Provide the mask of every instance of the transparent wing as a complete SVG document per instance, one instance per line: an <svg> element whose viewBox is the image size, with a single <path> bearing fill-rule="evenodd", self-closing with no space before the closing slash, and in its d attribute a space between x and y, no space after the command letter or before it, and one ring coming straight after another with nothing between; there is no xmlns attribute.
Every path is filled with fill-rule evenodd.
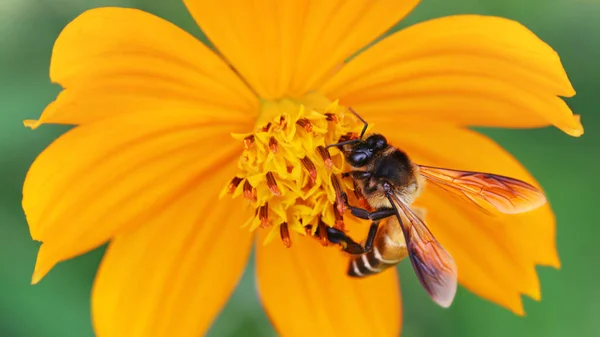
<svg viewBox="0 0 600 337"><path fill-rule="evenodd" d="M449 307L453 301L457 288L457 268L455 262L450 254L442 247L429 230L426 225L405 202L395 194L391 193L387 195L396 211L396 215L403 230L407 246L409 256L414 270L420 282L435 303L443 307Z"/></svg>
<svg viewBox="0 0 600 337"><path fill-rule="evenodd" d="M428 181L448 192L452 193L477 205L485 209L489 208L490 205L502 213L509 214L523 213L538 208L546 203L546 198L540 190L529 184L519 180L504 176L486 173L456 170L419 165L419 171Z"/></svg>

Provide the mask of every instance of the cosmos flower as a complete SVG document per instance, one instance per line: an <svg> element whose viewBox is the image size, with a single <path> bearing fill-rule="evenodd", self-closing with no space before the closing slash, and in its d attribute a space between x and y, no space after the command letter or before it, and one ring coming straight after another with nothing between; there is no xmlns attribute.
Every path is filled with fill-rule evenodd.
<svg viewBox="0 0 600 337"><path fill-rule="evenodd" d="M96 8L79 15L60 33L52 53L50 78L65 88L37 119L24 122L33 128L46 123L76 126L49 145L32 164L23 186L23 206L33 239L42 241L32 281L38 283L54 265L109 242L92 291L93 324L98 336L198 336L206 331L227 300L241 276L253 245L256 249L257 284L262 303L276 329L284 336L335 335L398 336L401 324L399 285L395 269L359 281L345 276L348 258L335 246L324 247L311 235L316 227L340 225L335 215L332 179L345 169L339 152L323 153L321 147L361 128L348 112L350 106L371 123L373 128L421 164L503 174L537 184L532 176L509 154L489 138L470 130L469 126L531 128L552 125L575 137L584 133L581 124L561 98L575 95L556 52L519 23L495 16L459 15L429 20L391 34L358 54L416 7L417 0L344 1L328 0L189 0L184 3L218 53L173 24L141 10L122 8ZM555 220L549 204L527 214L488 217L436 190L427 190L415 203L426 208L429 228L457 261L460 283L471 292L523 315L521 295L541 298L535 265L560 266L555 246ZM358 240L365 237L367 225L344 216L347 231Z"/></svg>

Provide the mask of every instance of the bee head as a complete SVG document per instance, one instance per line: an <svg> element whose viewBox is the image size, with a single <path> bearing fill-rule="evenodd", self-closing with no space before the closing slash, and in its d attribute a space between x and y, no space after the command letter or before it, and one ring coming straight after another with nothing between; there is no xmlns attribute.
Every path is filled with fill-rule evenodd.
<svg viewBox="0 0 600 337"><path fill-rule="evenodd" d="M367 164L371 161L375 154L384 150L389 146L386 139L383 135L379 134L372 134L364 140L360 140L356 143L352 145L350 149L347 153L347 158L348 164L354 167L359 167L363 166Z"/></svg>

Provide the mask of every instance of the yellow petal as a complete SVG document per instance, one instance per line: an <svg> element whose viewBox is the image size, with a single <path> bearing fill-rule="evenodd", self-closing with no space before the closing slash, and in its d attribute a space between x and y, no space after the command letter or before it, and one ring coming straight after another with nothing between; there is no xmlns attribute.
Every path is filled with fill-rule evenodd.
<svg viewBox="0 0 600 337"><path fill-rule="evenodd" d="M163 336L194 337L204 335L228 299L243 272L253 240L250 232L239 228L252 214L244 209L242 202L235 200L217 201L217 194L223 183L235 173L235 165L229 165L225 169L221 168L213 174L207 174L171 207L158 214L142 227L135 231L117 236L111 243L100 266L93 291L92 303L94 327L98 336L117 336L140 337Z"/></svg>
<svg viewBox="0 0 600 337"><path fill-rule="evenodd" d="M559 267L560 263L556 250L554 217L550 206L546 205L531 212L517 215L496 215L492 217L480 211L477 207L454 197L430 184L426 188L424 193L415 203L427 209L426 222L438 240L454 257L458 266L460 283L475 293L508 308L518 314L523 314L523 309L520 294L525 294L535 299L540 298L540 286L535 268L536 264ZM520 179L538 186L537 182L517 160L490 139L473 131L449 126L431 124L426 126L399 128L378 124L376 131L386 135L391 143L404 150L416 163L441 167L500 174Z"/></svg>
<svg viewBox="0 0 600 337"><path fill-rule="evenodd" d="M296 235L292 237L292 248L285 248L282 243L274 241L266 245L261 245L262 239L258 238L256 261L259 293L270 319L281 336L398 336L400 332L401 315L399 285L395 268L391 268L379 275L363 279L350 278L346 274L349 259L337 248L323 247L313 238ZM356 233L365 231L352 231L353 236L362 237Z"/></svg>
<svg viewBox="0 0 600 337"><path fill-rule="evenodd" d="M137 111L166 110L175 111L184 108L205 108L207 116L218 116L227 108L232 118L250 118L258 112L257 99L228 65L198 40L178 27L160 18L136 9L116 8L107 7L88 10L69 23L58 37L53 49L50 68L50 79L65 88L54 102L47 107L38 121L26 121L27 126L36 127L41 123L82 124L110 116ZM207 108L219 108L214 112Z"/></svg>
<svg viewBox="0 0 600 337"><path fill-rule="evenodd" d="M279 98L283 96L299 96L312 89L339 68L348 57L377 38L401 19L416 6L419 0L355 0L351 1L333 0L304 0L298 1L282 0L261 0L257 1L245 0L185 0L186 5L194 18L213 43L233 65L262 98Z"/></svg>
<svg viewBox="0 0 600 337"><path fill-rule="evenodd" d="M430 20L397 32L356 57L328 82L323 86L322 91L332 98L339 98L341 103L355 108L367 120L384 123L400 118L404 120L418 118L431 122L440 121L461 125L505 127L537 127L554 125L570 135L579 136L584 132L578 116L574 116L564 101L556 95L570 97L575 94L556 52L526 28L518 23L504 18L472 15L459 15Z"/></svg>
<svg viewBox="0 0 600 337"><path fill-rule="evenodd" d="M22 203L33 239L44 242L39 254L34 277L35 283L56 263L87 251L101 244L120 231L133 228L148 221L162 209L171 205L202 179L204 171L218 169L223 162L233 161L239 153L238 145L229 135L230 131L243 127L226 124L216 124L204 122L196 110L158 113L136 112L117 116L74 128L56 140L37 157L30 169L24 182ZM215 144L220 144L216 152Z"/></svg>

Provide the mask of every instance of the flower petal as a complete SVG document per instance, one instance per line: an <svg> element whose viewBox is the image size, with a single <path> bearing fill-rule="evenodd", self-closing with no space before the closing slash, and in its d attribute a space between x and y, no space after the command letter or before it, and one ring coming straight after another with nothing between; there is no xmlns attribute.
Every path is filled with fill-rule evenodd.
<svg viewBox="0 0 600 337"><path fill-rule="evenodd" d="M513 127L538 127L552 124L572 136L580 136L583 130L578 116L574 116L565 102L556 95L569 97L575 94L556 52L525 27L514 21L503 18L473 15L459 15L430 20L397 32L356 57L321 88L329 97L339 98L342 104L352 106L364 117L371 121L389 121L399 118L404 120L415 118L452 123L458 125Z"/></svg>
<svg viewBox="0 0 600 337"><path fill-rule="evenodd" d="M258 100L228 65L198 40L178 27L154 15L135 9L106 7L88 10L69 23L58 37L53 50L50 69L50 79L66 88L54 102L47 107L38 121L28 121L27 125L35 127L42 123L83 124L114 115L138 111L167 110L176 111L183 108L202 108L207 117L222 114L222 109L227 109L231 118L249 118L258 112Z"/></svg>
<svg viewBox="0 0 600 337"><path fill-rule="evenodd" d="M205 171L217 168L224 162L232 161L239 152L239 144L227 134L241 127L227 124L217 124L198 121L197 111L180 111L175 114L171 112L154 113L138 112L120 115L74 128L56 140L37 157L30 169L24 182L22 203L33 239L44 242L39 252L34 279L35 283L58 262L83 253L101 244L120 231L133 228L149 220L178 200L190 187L202 180ZM216 143L219 150L215 151Z"/></svg>
<svg viewBox="0 0 600 337"><path fill-rule="evenodd" d="M284 336L398 336L400 332L401 318L399 285L395 268L391 268L381 274L363 279L350 278L346 273L349 259L337 248L324 248L314 239L297 235L291 248L285 248L282 243L274 241L264 246L259 237L256 256L258 284L261 299L269 316L279 333ZM366 231L351 231L358 238L363 237L358 234Z"/></svg>
<svg viewBox="0 0 600 337"><path fill-rule="evenodd" d="M423 195L414 203L427 209L426 222L438 240L455 258L459 272L459 282L475 293L508 308L518 314L524 314L520 294L525 294L535 299L540 299L540 286L535 268L536 264L558 267L560 263L556 250L555 235L555 221L551 207L547 205L527 213L515 215L499 215L491 217L480 211L475 206L453 197L446 192L433 186L428 186ZM387 125L379 124L377 132L384 133L391 143L406 151L416 163L440 167L500 174L520 179L538 186L537 182L517 160L490 139L473 131L444 125L429 124L426 128L408 125L400 130Z"/></svg>
<svg viewBox="0 0 600 337"><path fill-rule="evenodd" d="M186 5L194 18L209 38L261 97L269 99L285 96L298 96L304 94L333 73L351 55L377 38L405 16L416 6L419 0L355 0L351 1L333 0L307 0L299 1L261 0L257 1L241 0L185 0Z"/></svg>
<svg viewBox="0 0 600 337"><path fill-rule="evenodd" d="M204 335L234 289L245 267L252 243L252 233L240 227L251 215L238 200L234 201L226 200L218 201L218 193L222 186L235 172L235 164L232 160L232 164L211 174L204 174L201 182L193 185L188 193L181 197L176 203L135 231L119 235L112 241L100 266L93 291L92 303L94 326L98 336L121 336L136 337L165 336L192 337Z"/></svg>

